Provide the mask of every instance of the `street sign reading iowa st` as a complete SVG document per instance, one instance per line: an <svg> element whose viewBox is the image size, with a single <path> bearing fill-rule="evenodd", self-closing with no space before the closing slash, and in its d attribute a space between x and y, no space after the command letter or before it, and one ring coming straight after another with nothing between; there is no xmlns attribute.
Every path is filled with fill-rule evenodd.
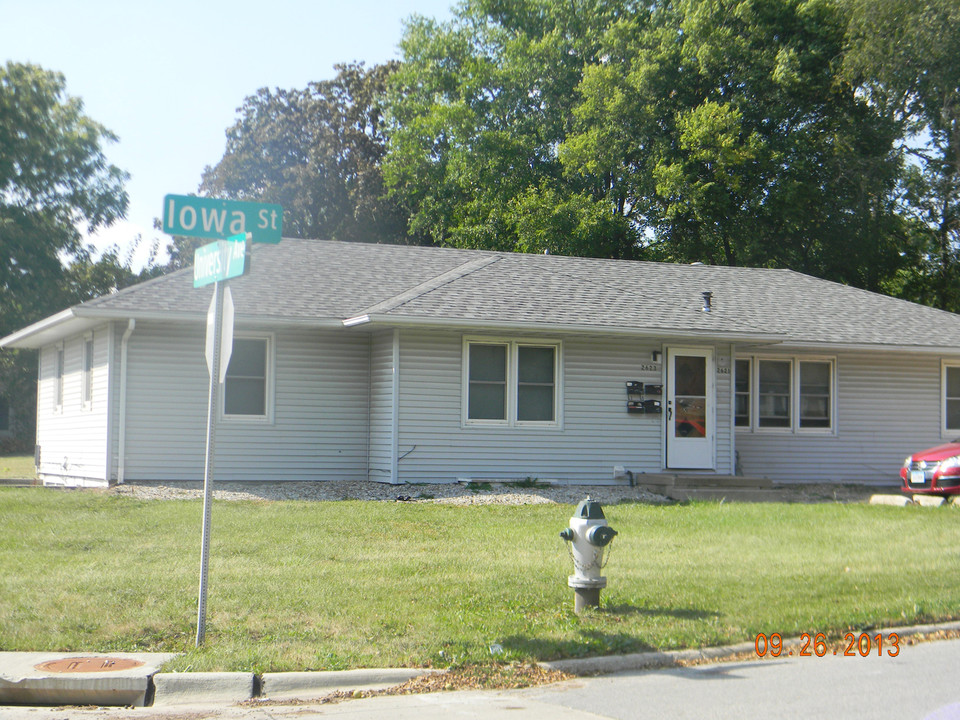
<svg viewBox="0 0 960 720"><path fill-rule="evenodd" d="M163 230L167 234L216 239L223 239L241 233L252 232L252 241L260 243L280 243L282 231L282 205L255 203L176 195L168 195L164 197Z"/></svg>

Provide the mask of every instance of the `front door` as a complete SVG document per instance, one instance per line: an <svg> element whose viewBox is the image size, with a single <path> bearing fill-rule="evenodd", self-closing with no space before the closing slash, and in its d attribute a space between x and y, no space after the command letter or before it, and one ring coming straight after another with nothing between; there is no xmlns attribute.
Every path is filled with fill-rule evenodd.
<svg viewBox="0 0 960 720"><path fill-rule="evenodd" d="M667 348L666 433L666 464L668 469L714 469L715 460L714 356L712 348L678 348Z"/></svg>

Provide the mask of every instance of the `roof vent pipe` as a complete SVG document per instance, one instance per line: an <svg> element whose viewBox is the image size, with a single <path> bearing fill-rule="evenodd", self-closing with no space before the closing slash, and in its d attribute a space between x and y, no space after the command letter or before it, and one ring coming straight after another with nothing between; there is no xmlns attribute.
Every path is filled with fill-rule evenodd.
<svg viewBox="0 0 960 720"><path fill-rule="evenodd" d="M707 313L711 312L712 308L712 292L708 291L702 292L703 301L703 305L702 310Z"/></svg>

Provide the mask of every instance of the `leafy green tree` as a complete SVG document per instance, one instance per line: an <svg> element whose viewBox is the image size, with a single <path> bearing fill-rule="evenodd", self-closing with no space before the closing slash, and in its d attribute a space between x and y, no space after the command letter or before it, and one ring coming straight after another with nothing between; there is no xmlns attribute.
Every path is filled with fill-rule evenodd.
<svg viewBox="0 0 960 720"><path fill-rule="evenodd" d="M33 65L9 62L0 68L0 337L5 335L68 305L71 294L63 261L83 264L91 262L89 250L83 246L81 229L93 230L110 224L126 212L125 174L107 162L102 146L115 140L114 135L84 114L81 100L66 94L64 76ZM35 399L36 357L32 352L0 352L0 392L14 409L16 443L30 445Z"/></svg>
<svg viewBox="0 0 960 720"><path fill-rule="evenodd" d="M228 129L225 156L214 166L205 169L200 189L202 194L233 199L278 203L284 207L284 235L291 237L318 238L354 241L399 241L405 237L405 218L394 201L386 197L380 165L386 144L381 104L387 78L396 70L395 62L366 69L362 64L338 65L335 79L311 84L304 90L261 90L245 100L236 123ZM191 253L182 239L174 247L174 263L182 263Z"/></svg>
<svg viewBox="0 0 960 720"><path fill-rule="evenodd" d="M598 61L603 31L623 13L637 12L638 3L615 0L467 0L454 9L454 19L444 24L418 16L410 21L401 44L404 60L391 85L389 151L383 166L388 185L410 215L410 234L435 243L466 247L626 257L635 256L638 238L618 208L597 204L605 185L590 178L566 177L557 150L571 130L576 94L586 64Z"/></svg>
<svg viewBox="0 0 960 720"><path fill-rule="evenodd" d="M845 77L862 90L887 121L898 126L901 138L897 148L906 161L901 186L900 212L912 221L920 247L920 258L903 287L904 295L949 310L960 311L960 4L953 0L847 0L851 15L844 63Z"/></svg>
<svg viewBox="0 0 960 720"><path fill-rule="evenodd" d="M584 72L576 129L560 147L567 172L609 183L606 202L625 209L631 223L647 229L651 257L722 264L787 267L876 290L903 261L898 246L900 227L891 198L900 164L892 148L898 132L849 84L838 81L846 28L844 8L831 0L679 0L651 3L648 11L624 16L606 31L599 57Z"/></svg>

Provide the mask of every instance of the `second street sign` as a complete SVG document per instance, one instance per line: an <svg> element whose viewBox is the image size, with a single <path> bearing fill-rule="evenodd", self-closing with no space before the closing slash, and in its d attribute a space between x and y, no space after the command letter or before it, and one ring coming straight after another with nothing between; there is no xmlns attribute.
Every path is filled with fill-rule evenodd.
<svg viewBox="0 0 960 720"><path fill-rule="evenodd" d="M262 243L279 243L282 235L282 205L242 202L171 194L164 197L163 230L167 234L195 237L222 239L241 233L252 233L252 241Z"/></svg>
<svg viewBox="0 0 960 720"><path fill-rule="evenodd" d="M195 251L194 264L194 287L196 288L243 275L246 269L246 249L245 234L241 234L226 240L219 240L199 248Z"/></svg>

